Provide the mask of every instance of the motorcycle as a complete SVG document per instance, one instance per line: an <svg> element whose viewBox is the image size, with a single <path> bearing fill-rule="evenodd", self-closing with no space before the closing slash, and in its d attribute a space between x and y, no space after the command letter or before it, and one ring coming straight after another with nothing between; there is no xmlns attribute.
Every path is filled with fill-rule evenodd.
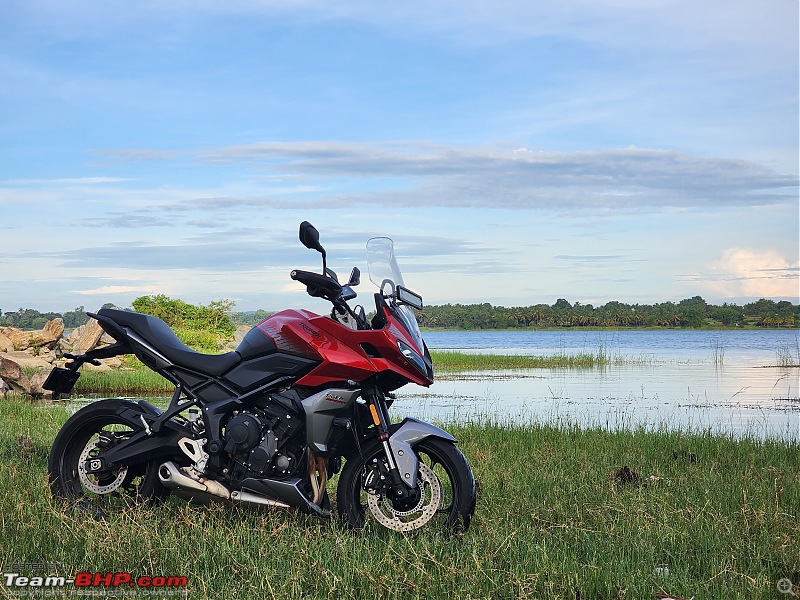
<svg viewBox="0 0 800 600"><path fill-rule="evenodd" d="M246 334L234 351L218 355L201 354L184 345L164 321L149 315L106 307L90 314L115 343L77 355L68 355L69 363L52 371L44 385L57 398L71 391L85 363L99 364L99 359L130 353L176 386L165 411L144 400L104 399L87 405L71 416L56 436L48 461L51 493L103 514L139 501L165 499L170 493L193 503L219 502L264 507L292 508L321 517L331 517L332 505L328 483L338 474L335 505L340 518L350 527L361 528L369 517L389 530L408 532L439 523L448 530L466 530L475 511L476 487L471 467L451 434L426 422L409 417L392 424L389 412L397 389L409 383L429 387L434 380L433 365L412 310L422 308L422 297L405 287L390 238L373 238L366 244L369 278L377 287L374 316L369 320L362 305L351 308L361 276L357 267L343 286L329 267L316 228L303 221L298 234L303 245L322 255L322 273L293 269L290 278L305 285L309 295L325 299L333 305L329 317L302 310L283 310L265 319Z"/></svg>

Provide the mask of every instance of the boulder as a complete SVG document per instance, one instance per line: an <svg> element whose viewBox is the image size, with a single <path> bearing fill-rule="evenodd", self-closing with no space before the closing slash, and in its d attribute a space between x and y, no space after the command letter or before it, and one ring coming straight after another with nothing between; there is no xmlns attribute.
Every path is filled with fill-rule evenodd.
<svg viewBox="0 0 800 600"><path fill-rule="evenodd" d="M4 357L0 356L0 377L11 390L26 393L30 391L30 381L23 371L20 365L16 362Z"/></svg>
<svg viewBox="0 0 800 600"><path fill-rule="evenodd" d="M9 387L1 377L0 379L0 395L5 396L10 389Z"/></svg>
<svg viewBox="0 0 800 600"><path fill-rule="evenodd" d="M87 352L97 346L104 332L97 321L92 318L89 322L75 330L75 341L72 347L73 353L80 354Z"/></svg>
<svg viewBox="0 0 800 600"><path fill-rule="evenodd" d="M122 357L113 357L100 360L100 365L96 366L86 362L81 368L87 371L104 371L120 369L122 366L123 361Z"/></svg>
<svg viewBox="0 0 800 600"><path fill-rule="evenodd" d="M13 350L22 351L31 348L36 348L53 345L60 339L64 331L64 324L62 318L56 318L46 323L42 330L30 331L26 331L9 327L0 328L0 334L13 344Z"/></svg>
<svg viewBox="0 0 800 600"><path fill-rule="evenodd" d="M60 318L56 318L46 323L43 329L43 331L49 334L55 342L62 337L65 328L63 320Z"/></svg>
<svg viewBox="0 0 800 600"><path fill-rule="evenodd" d="M42 357L32 355L28 352L10 352L8 353L0 353L0 358L14 363L21 367L30 368L40 368L49 370L52 366L49 362Z"/></svg>
<svg viewBox="0 0 800 600"><path fill-rule="evenodd" d="M14 352L14 346L12 341L0 331L0 352ZM0 328L1 329L5 328Z"/></svg>
<svg viewBox="0 0 800 600"><path fill-rule="evenodd" d="M52 364L57 357L56 351L53 349L49 349L45 347L40 348L37 356L41 359L50 364Z"/></svg>
<svg viewBox="0 0 800 600"><path fill-rule="evenodd" d="M237 329L234 334L234 341L237 345L241 342L244 337L251 329L251 327L244 325L240 325Z"/></svg>
<svg viewBox="0 0 800 600"><path fill-rule="evenodd" d="M30 380L30 384L28 392L32 398L43 398L52 399L52 392L48 390L43 390L43 385L49 375L49 371L41 371L34 374Z"/></svg>

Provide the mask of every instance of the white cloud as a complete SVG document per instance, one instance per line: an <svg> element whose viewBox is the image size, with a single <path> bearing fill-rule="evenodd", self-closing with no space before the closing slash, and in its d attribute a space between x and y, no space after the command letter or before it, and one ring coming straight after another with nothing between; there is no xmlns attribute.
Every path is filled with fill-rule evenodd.
<svg viewBox="0 0 800 600"><path fill-rule="evenodd" d="M796 260L788 259L776 250L760 250L751 248L733 247L724 250L720 259L711 263L708 286L725 297L784 298L789 298L796 302L800 299L800 263Z"/></svg>
<svg viewBox="0 0 800 600"><path fill-rule="evenodd" d="M485 146L451 146L417 142L358 143L352 142L307 141L303 142L268 142L209 149L199 158L209 164L243 164L270 172L315 180L352 177L367 179L406 178L415 189L402 189L403 202L420 205L522 208L567 209L729 205L733 204L756 205L796 201L796 195L784 195L782 188L797 187L797 176L781 174L751 161L695 156L675 151L635 148L574 152L536 152ZM376 201L395 202L397 193L329 195L324 204L343 205Z"/></svg>

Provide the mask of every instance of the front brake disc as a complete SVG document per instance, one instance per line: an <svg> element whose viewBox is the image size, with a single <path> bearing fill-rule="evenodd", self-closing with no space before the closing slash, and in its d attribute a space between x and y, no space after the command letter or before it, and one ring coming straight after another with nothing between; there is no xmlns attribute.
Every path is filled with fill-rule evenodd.
<svg viewBox="0 0 800 600"><path fill-rule="evenodd" d="M426 464L419 462L419 474L417 483L420 493L420 499L416 506L407 511L399 511L394 508L391 501L383 495L375 492L368 492L368 506L373 517L382 525L392 530L404 532L415 530L425 526L435 515L442 505L443 499L443 490L441 482L435 473Z"/></svg>

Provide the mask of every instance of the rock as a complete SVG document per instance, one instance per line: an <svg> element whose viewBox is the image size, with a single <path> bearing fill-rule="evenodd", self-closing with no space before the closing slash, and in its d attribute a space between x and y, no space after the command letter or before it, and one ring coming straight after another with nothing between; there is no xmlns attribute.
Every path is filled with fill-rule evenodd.
<svg viewBox="0 0 800 600"><path fill-rule="evenodd" d="M0 395L5 396L10 389L9 387L1 377L0 379Z"/></svg>
<svg viewBox="0 0 800 600"><path fill-rule="evenodd" d="M105 364L108 367L112 369L118 369L122 366L123 358L119 356L114 356L116 357L112 357L105 359L101 359L101 363Z"/></svg>
<svg viewBox="0 0 800 600"><path fill-rule="evenodd" d="M251 327L244 325L239 326L234 334L234 340L237 346L241 342L244 337L251 329Z"/></svg>
<svg viewBox="0 0 800 600"><path fill-rule="evenodd" d="M38 357L51 365L57 357L56 353L54 349L49 349L46 347L39 348Z"/></svg>
<svg viewBox="0 0 800 600"><path fill-rule="evenodd" d="M84 371L92 371L103 372L111 370L110 366L101 361L100 365L96 366L89 363L84 364L81 368Z"/></svg>
<svg viewBox="0 0 800 600"><path fill-rule="evenodd" d="M84 353L92 349L96 346L103 335L104 331L96 320L90 320L88 323L75 330L77 336L77 344L73 345L72 349L74 353Z"/></svg>
<svg viewBox="0 0 800 600"><path fill-rule="evenodd" d="M0 352L14 352L14 346L12 341L2 333L0 331Z"/></svg>
<svg viewBox="0 0 800 600"><path fill-rule="evenodd" d="M8 353L0 353L0 358L11 361L21 367L32 368L50 369L53 366L41 357L33 356L29 353L25 352L12 352Z"/></svg>
<svg viewBox="0 0 800 600"><path fill-rule="evenodd" d="M47 333L52 337L54 342L61 338L63 334L65 329L63 320L60 318L56 318L46 323L43 329L43 331Z"/></svg>
<svg viewBox="0 0 800 600"><path fill-rule="evenodd" d="M44 389L42 387L48 376L51 371L41 371L34 374L30 380L30 386L28 392L33 398L52 398L52 392Z"/></svg>
<svg viewBox="0 0 800 600"><path fill-rule="evenodd" d="M47 346L55 344L62 336L64 329L63 319L57 318L47 322L42 330L32 331L24 331L19 329L8 327L0 328L0 333L13 344L13 350L22 351L31 348L38 348L42 346Z"/></svg>
<svg viewBox="0 0 800 600"><path fill-rule="evenodd" d="M11 390L28 393L30 386L30 381L23 371L20 365L16 362L0 356L0 379L4 380Z"/></svg>

